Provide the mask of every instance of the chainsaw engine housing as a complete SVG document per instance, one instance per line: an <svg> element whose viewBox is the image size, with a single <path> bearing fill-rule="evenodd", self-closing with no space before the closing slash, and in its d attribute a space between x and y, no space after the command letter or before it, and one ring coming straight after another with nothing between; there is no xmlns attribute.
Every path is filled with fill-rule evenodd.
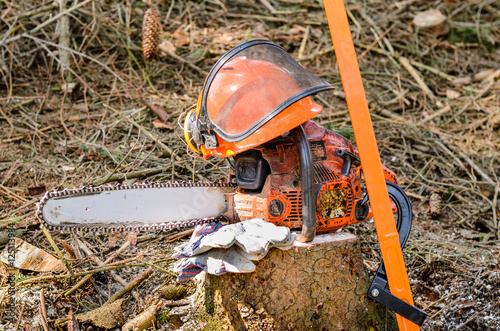
<svg viewBox="0 0 500 331"><path fill-rule="evenodd" d="M241 221L258 217L277 225L292 228L302 228L302 203L299 158L298 151L290 137L282 136L245 153L235 156L235 173L239 190L234 197L235 210ZM309 120L303 125L312 153L314 173L314 189L316 197L316 233L323 233L335 231L349 224L354 224L372 216L371 209L355 211L357 205L359 210L362 201L361 178L361 167L357 152L346 138ZM386 180L398 184L395 174L388 169L384 168Z"/></svg>

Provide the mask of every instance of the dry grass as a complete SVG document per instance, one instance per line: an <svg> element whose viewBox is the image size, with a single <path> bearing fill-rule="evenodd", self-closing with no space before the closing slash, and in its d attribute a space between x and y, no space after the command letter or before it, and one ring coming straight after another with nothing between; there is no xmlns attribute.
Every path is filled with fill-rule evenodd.
<svg viewBox="0 0 500 331"><path fill-rule="evenodd" d="M246 40L260 38L273 40L290 52L304 67L337 87L337 93L325 93L316 100L326 106L316 121L353 139L325 15L319 3L288 0L262 1L214 1L203 2L183 1L162 1L157 4L162 16L162 50L153 61L145 62L140 46L143 14L147 7L140 2L81 1L62 9L48 1L41 3L0 1L0 214L2 231L12 221L23 239L51 251L50 246L39 229L34 213L35 205L43 191L94 183L143 180L213 180L223 176L228 166L221 160L202 161L188 156L176 122L181 112L197 101L206 73L220 56L232 47ZM416 303L430 314L425 330L500 330L499 210L500 82L500 7L497 1L360 1L347 1L348 13L380 151L385 165L396 172L414 207L414 229L404 251ZM67 316L70 307L78 313L98 307L116 287L116 282L101 272L99 277L67 298L60 295L71 287L71 281L65 280L18 286L20 325L29 328L38 312L40 288L45 288L50 321ZM449 19L452 28L448 35L437 38L415 31L411 23L414 13L438 6ZM363 238L366 264L373 267L379 262L378 244L371 223L349 228ZM160 236L126 252L124 260L145 253L144 261L158 260L168 249ZM153 276L135 290L147 301L157 286L172 281L172 276L156 268ZM82 236L104 261L110 254L105 235ZM69 260L73 269L81 272L94 265L84 256ZM145 307L145 301L128 300L126 311L131 317ZM153 122L157 117L150 104L161 106L168 116L157 128ZM73 234L53 234L60 249L63 242L73 245L77 236ZM130 280L146 268L125 268L119 275ZM440 198L440 212L431 214L429 203L433 192ZM61 17L69 18L69 28L64 28Z"/></svg>

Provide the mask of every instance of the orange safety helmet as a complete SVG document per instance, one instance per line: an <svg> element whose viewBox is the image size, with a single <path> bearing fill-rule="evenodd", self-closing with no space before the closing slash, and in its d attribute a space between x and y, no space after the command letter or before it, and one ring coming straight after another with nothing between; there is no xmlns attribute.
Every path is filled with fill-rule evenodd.
<svg viewBox="0 0 500 331"><path fill-rule="evenodd" d="M231 156L267 142L287 132L310 119L321 111L322 107L312 102L311 95L334 87L305 70L280 46L267 40L254 40L239 45L222 56L209 73L197 104L187 115L184 126L186 139L191 149L203 154L205 158L212 155L223 157Z"/></svg>

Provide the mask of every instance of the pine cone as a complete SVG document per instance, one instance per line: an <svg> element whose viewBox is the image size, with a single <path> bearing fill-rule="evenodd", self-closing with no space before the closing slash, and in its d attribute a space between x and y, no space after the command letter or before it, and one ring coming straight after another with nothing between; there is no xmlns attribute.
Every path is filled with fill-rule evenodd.
<svg viewBox="0 0 500 331"><path fill-rule="evenodd" d="M441 196L437 193L432 193L430 197L429 205L430 207L430 214L432 218L436 219L440 217L441 216L442 200Z"/></svg>
<svg viewBox="0 0 500 331"><path fill-rule="evenodd" d="M142 32L143 36L142 43L142 48L144 56L147 60L153 58L156 53L157 48L159 39L160 16L159 11L153 8L149 8L144 15Z"/></svg>

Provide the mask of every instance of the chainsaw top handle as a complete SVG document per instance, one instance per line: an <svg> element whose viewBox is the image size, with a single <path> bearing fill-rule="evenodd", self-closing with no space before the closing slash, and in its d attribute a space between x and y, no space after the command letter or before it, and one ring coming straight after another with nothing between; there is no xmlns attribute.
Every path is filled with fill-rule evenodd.
<svg viewBox="0 0 500 331"><path fill-rule="evenodd" d="M302 206L302 233L298 236L297 240L301 242L309 242L314 239L316 230L316 197L314 187L314 174L312 154L308 139L302 125L299 126L290 131L294 143L298 150L300 164L301 184Z"/></svg>

